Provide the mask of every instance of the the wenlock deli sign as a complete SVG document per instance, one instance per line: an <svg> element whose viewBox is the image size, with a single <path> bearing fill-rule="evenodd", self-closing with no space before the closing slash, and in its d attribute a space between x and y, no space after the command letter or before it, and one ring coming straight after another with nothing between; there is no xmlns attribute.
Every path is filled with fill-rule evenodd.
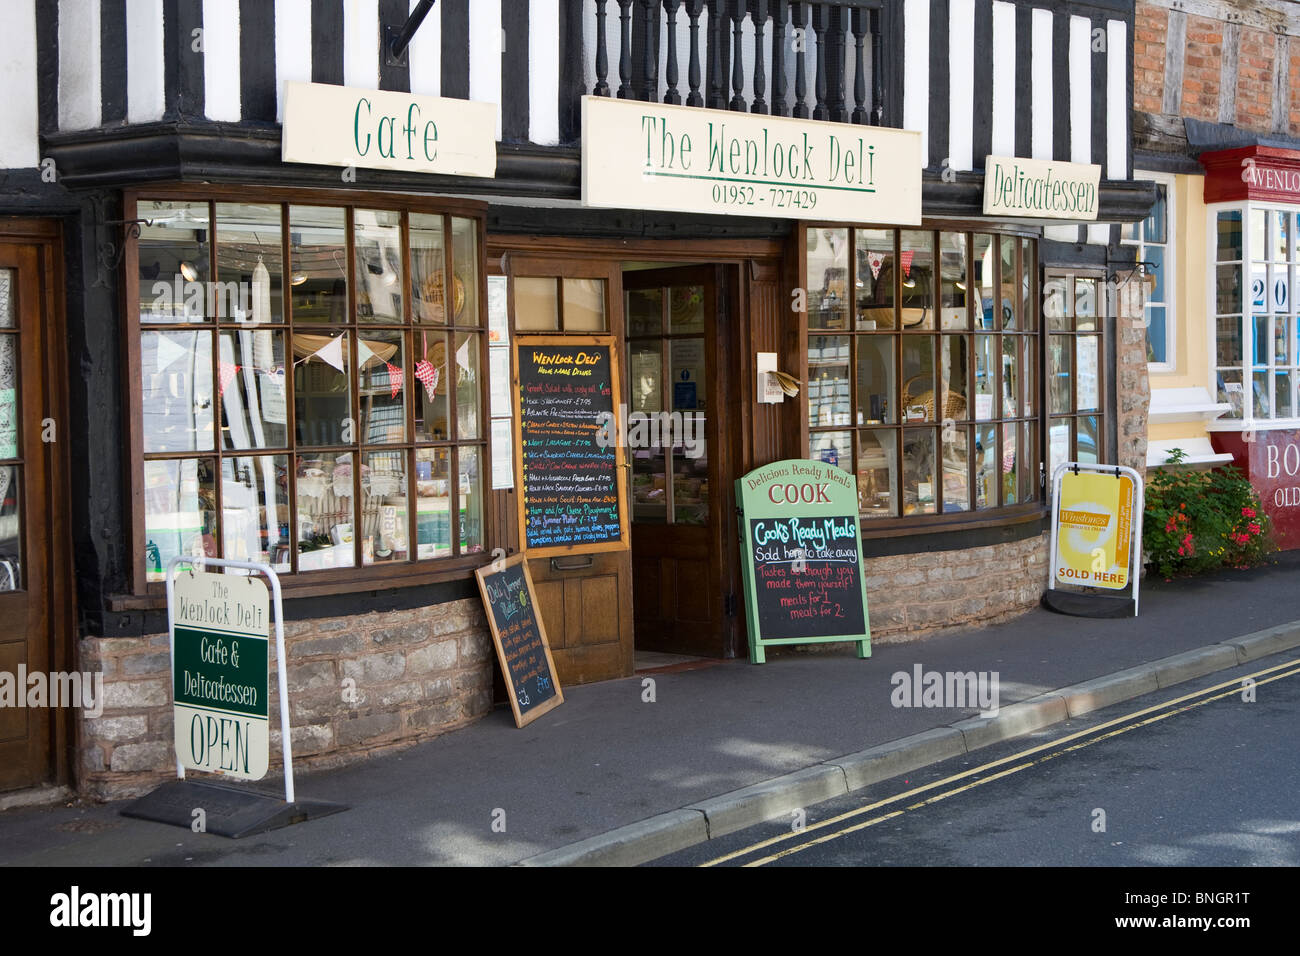
<svg viewBox="0 0 1300 956"><path fill-rule="evenodd" d="M1101 166L1094 165L1045 161L1013 157L987 156L985 168L984 198L983 213L991 216L1091 220L1097 220Z"/></svg>
<svg viewBox="0 0 1300 956"><path fill-rule="evenodd" d="M836 221L873 221L915 226L921 222L921 133L915 132L587 96L583 98L582 197L586 206Z"/></svg>
<svg viewBox="0 0 1300 956"><path fill-rule="evenodd" d="M1204 200L1208 203L1252 200L1300 204L1300 151L1271 147L1252 146L1234 149L1203 153L1198 158L1205 169Z"/></svg>

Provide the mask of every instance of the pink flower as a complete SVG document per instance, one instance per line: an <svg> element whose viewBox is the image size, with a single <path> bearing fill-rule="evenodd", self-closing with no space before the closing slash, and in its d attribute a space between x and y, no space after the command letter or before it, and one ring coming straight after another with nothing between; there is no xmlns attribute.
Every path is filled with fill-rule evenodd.
<svg viewBox="0 0 1300 956"><path fill-rule="evenodd" d="M1174 532L1176 524L1175 517L1171 516L1168 521L1165 527L1166 532Z"/></svg>
<svg viewBox="0 0 1300 956"><path fill-rule="evenodd" d="M1250 534L1255 535L1260 534L1262 529L1260 524L1253 522L1248 525L1248 530Z"/></svg>
<svg viewBox="0 0 1300 956"><path fill-rule="evenodd" d="M1252 518L1256 517L1256 512L1252 509L1248 507L1242 507L1242 517Z"/></svg>

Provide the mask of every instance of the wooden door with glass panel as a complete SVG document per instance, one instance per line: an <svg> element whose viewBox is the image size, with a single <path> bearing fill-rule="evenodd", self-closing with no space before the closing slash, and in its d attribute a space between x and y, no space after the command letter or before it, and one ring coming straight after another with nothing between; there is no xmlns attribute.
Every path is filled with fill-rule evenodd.
<svg viewBox="0 0 1300 956"><path fill-rule="evenodd" d="M721 503L727 502L725 460L719 436L725 434L716 319L723 275L717 266L626 272L624 278L627 338L628 453L632 466L632 538L634 609L637 647L646 650L723 657L730 647L730 588L724 536L732 526Z"/></svg>

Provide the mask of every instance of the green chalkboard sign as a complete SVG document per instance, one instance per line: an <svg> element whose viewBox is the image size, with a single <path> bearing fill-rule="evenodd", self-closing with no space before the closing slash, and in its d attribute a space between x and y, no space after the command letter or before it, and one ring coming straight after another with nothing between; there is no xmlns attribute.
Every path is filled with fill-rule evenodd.
<svg viewBox="0 0 1300 956"><path fill-rule="evenodd" d="M870 634L862 559L856 482L853 475L827 463L808 460L787 460L760 467L736 481L736 497L740 504L739 525L751 662L764 663L766 646L810 643L857 642L859 658L870 657Z"/></svg>

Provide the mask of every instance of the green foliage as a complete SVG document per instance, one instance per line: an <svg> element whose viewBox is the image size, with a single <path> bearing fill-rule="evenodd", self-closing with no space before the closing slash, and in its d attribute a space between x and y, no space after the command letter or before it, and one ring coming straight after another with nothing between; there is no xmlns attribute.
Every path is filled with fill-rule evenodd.
<svg viewBox="0 0 1300 956"><path fill-rule="evenodd" d="M1260 564L1265 555L1277 550L1269 517L1264 513L1258 496L1240 469L1230 465L1210 471L1158 470L1148 473L1142 543L1150 566L1163 577L1199 573L1225 566L1243 568ZM1180 449L1173 449L1168 458L1170 464L1179 464L1187 455Z"/></svg>

